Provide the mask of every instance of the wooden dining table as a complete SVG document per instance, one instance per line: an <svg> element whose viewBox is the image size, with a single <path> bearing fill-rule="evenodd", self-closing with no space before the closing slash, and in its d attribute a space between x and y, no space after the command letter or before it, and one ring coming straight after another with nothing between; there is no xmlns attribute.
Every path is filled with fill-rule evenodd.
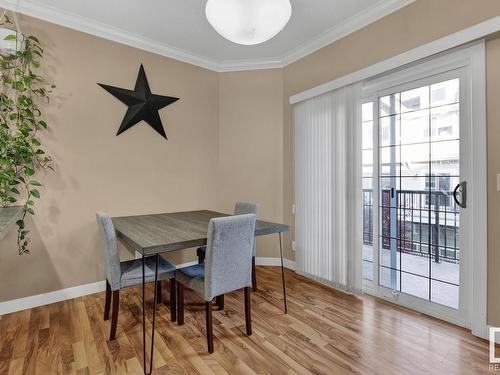
<svg viewBox="0 0 500 375"><path fill-rule="evenodd" d="M118 238L124 242L132 250L140 253L142 260L142 302L143 364L144 374L150 374L153 369L153 355L157 301L158 261L160 254L168 252L202 246L206 245L208 226L210 219L219 217L232 216L228 214L207 210L200 210L196 211L190 211L119 217L113 217L112 219ZM155 268L154 297L149 372L146 367L146 335L145 312L145 257L155 256ZM258 220L256 222L255 236L259 236L275 234L279 234L279 252L281 263L282 282L284 302L284 312L287 313L287 304L285 278L283 262L283 250L281 233L289 230L289 225Z"/></svg>

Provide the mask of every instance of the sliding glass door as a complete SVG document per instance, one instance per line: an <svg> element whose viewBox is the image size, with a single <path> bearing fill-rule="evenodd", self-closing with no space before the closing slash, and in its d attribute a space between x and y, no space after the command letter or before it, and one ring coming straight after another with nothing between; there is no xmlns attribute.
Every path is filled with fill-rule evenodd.
<svg viewBox="0 0 500 375"><path fill-rule="evenodd" d="M367 289L376 295L459 324L467 325L470 282L468 268L470 249L464 248L469 229L463 224L467 219L466 185L468 170L467 164L469 148L468 120L467 73L464 69L456 69L416 79L410 75L400 74L386 83L379 83L371 95L367 96L363 105L362 133L363 137L363 275Z"/></svg>

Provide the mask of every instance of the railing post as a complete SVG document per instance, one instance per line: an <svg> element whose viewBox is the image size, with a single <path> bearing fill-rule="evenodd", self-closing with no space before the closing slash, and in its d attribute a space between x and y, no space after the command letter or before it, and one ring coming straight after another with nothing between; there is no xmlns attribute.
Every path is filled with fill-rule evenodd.
<svg viewBox="0 0 500 375"><path fill-rule="evenodd" d="M435 263L439 263L440 261L439 246L439 201L437 193L435 193L435 197L434 204L435 202L434 211L434 218L435 224L432 226L433 230L432 243L434 246L434 259Z"/></svg>

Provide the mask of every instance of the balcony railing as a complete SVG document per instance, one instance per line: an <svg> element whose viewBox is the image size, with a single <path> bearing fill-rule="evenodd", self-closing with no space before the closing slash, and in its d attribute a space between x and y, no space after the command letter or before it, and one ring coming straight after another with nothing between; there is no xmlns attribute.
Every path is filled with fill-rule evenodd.
<svg viewBox="0 0 500 375"><path fill-rule="evenodd" d="M380 203L381 217L380 244L383 249L390 249L391 242L391 218L396 221L396 234L397 251L425 257L431 257L436 262L444 261L456 263L460 260L459 237L460 218L459 209L454 200L451 191L405 190L396 190L396 206L391 208L390 189L381 190ZM363 189L363 244L373 246L373 189Z"/></svg>

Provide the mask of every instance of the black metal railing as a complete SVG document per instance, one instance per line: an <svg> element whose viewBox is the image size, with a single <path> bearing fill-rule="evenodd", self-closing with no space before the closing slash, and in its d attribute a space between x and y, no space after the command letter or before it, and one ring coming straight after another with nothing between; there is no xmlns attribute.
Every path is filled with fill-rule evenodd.
<svg viewBox="0 0 500 375"><path fill-rule="evenodd" d="M453 198L451 191L407 190L396 190L396 205L391 207L391 189L383 189L380 198L381 220L381 245L383 249L390 249L391 243L397 243L397 251L427 257L432 257L435 262L445 261L456 263L460 260L459 237L460 220L459 209ZM363 189L363 244L368 245L373 245L373 189ZM391 225L396 219L396 238L391 237Z"/></svg>

